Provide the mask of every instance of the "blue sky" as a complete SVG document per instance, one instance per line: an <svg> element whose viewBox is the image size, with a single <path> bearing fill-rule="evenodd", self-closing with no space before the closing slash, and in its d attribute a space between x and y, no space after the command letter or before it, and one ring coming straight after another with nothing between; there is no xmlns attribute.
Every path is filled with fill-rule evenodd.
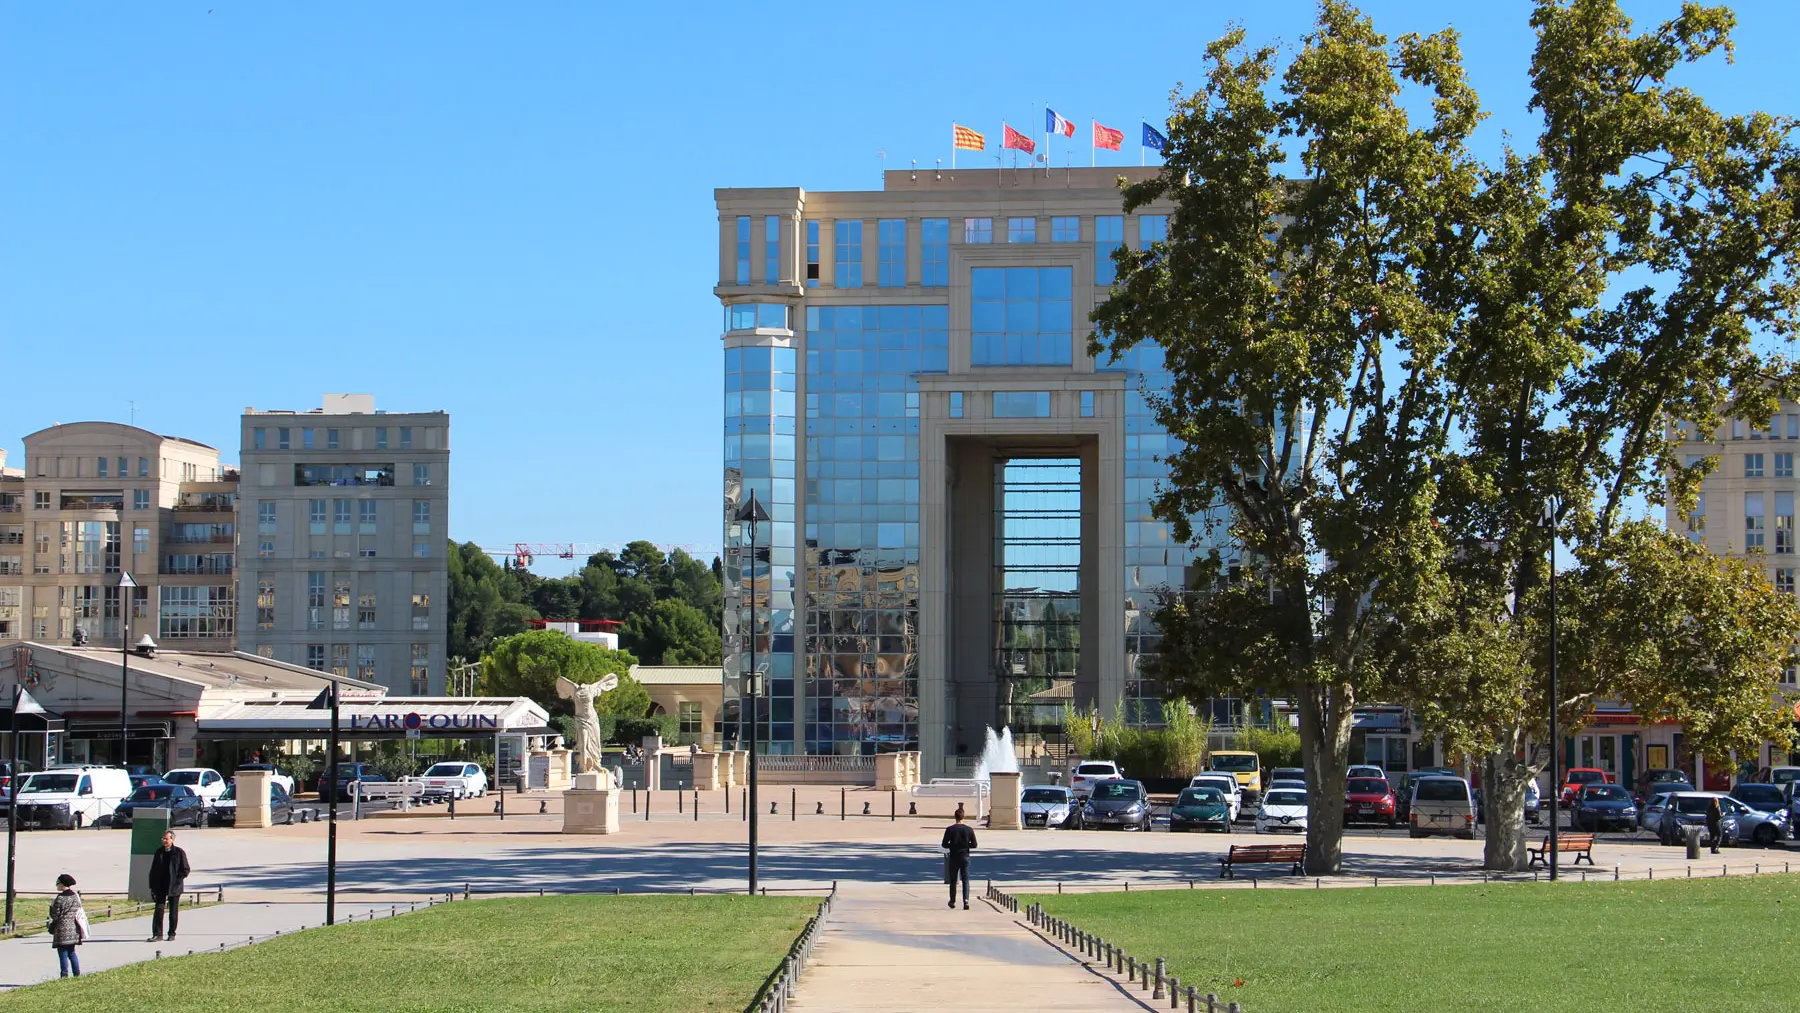
<svg viewBox="0 0 1800 1013"><path fill-rule="evenodd" d="M480 542L654 540L712 550L719 542L721 380L714 187L796 185L815 190L877 188L880 169L948 157L952 119L998 136L1003 118L1040 136L1046 102L1084 128L1091 117L1136 135L1139 118L1163 116L1171 87L1201 79L1199 48L1237 18L1255 39L1298 40L1313 15L1308 2L1141 4L1114 18L1091 4L912 4L903 23L869 15L873 5L340 3L213 3L7 5L0 9L0 351L29 348L30 371L6 353L0 441L18 463L22 435L59 421L135 418L141 426L218 445L235 462L236 418L243 408L314 408L322 391L375 392L379 407L453 413L452 537ZM1479 4L1367 3L1386 33L1439 30L1454 13L1475 84L1492 114L1483 141L1536 134L1525 108L1531 37L1523 0ZM1684 78L1724 109L1799 112L1792 62L1800 5L1767 0L1741 5L1736 66L1716 60ZM1628 4L1643 23L1669 16L1677 3ZM1131 147L1111 161L1136 164Z"/></svg>

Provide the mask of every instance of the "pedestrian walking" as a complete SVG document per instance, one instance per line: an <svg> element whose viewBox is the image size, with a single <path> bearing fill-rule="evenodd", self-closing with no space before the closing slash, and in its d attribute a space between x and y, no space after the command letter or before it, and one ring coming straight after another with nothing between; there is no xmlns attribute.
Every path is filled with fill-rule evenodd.
<svg viewBox="0 0 1800 1013"><path fill-rule="evenodd" d="M1712 797L1706 816L1706 825L1711 841L1710 853L1715 854L1719 853L1722 824L1722 809L1717 797Z"/></svg>
<svg viewBox="0 0 1800 1013"><path fill-rule="evenodd" d="M75 890L76 881L69 874L60 874L55 882L59 892L50 905L48 928L58 958L60 977L81 976L81 971L76 949L87 937L87 920L80 895Z"/></svg>
<svg viewBox="0 0 1800 1013"><path fill-rule="evenodd" d="M152 928L154 933L147 941L175 940L177 934L180 900L185 885L185 881L191 870L185 851L175 845L175 834L166 831L162 839L162 846L152 857L149 873L149 885L154 903ZM168 931L165 937L163 929L166 906Z"/></svg>
<svg viewBox="0 0 1800 1013"><path fill-rule="evenodd" d="M957 881L960 877L964 910L969 909L969 855L977 846L976 836L972 828L964 823L964 814L960 804L954 822L944 833L941 845L946 850L945 869L945 878L949 888L949 907L955 909Z"/></svg>

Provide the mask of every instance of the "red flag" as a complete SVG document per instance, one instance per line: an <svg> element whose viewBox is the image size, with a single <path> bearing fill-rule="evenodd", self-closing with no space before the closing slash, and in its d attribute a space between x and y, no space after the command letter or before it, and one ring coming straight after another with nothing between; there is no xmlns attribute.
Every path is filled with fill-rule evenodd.
<svg viewBox="0 0 1800 1013"><path fill-rule="evenodd" d="M1117 151L1121 149L1123 135L1122 131L1106 127L1094 122L1093 127L1093 147Z"/></svg>
<svg viewBox="0 0 1800 1013"><path fill-rule="evenodd" d="M1035 151L1035 143L1029 138L1003 123L1003 149L1016 149L1029 154Z"/></svg>

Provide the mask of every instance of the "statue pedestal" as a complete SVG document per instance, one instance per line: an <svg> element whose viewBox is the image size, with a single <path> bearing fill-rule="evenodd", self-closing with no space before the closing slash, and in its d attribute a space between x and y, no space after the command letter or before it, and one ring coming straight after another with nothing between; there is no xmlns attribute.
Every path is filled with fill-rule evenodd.
<svg viewBox="0 0 1800 1013"><path fill-rule="evenodd" d="M589 772L575 776L575 787L563 792L564 806L564 834L615 834L620 832L619 811L619 791L612 786L610 775L603 772Z"/></svg>
<svg viewBox="0 0 1800 1013"><path fill-rule="evenodd" d="M1022 830L1020 792L1021 773L1016 772L997 772L990 774L991 789L990 793L989 830Z"/></svg>
<svg viewBox="0 0 1800 1013"><path fill-rule="evenodd" d="M236 774L236 796L238 803L233 827L240 829L266 828L272 826L271 788L272 775L269 771L241 771Z"/></svg>
<svg viewBox="0 0 1800 1013"><path fill-rule="evenodd" d="M692 758L693 786L696 790L709 791L716 790L725 786L719 775L719 755L712 753L699 753Z"/></svg>

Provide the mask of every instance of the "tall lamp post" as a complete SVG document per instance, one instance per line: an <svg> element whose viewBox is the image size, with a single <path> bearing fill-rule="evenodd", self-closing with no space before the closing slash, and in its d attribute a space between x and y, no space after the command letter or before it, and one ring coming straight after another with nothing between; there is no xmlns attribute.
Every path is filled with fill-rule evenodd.
<svg viewBox="0 0 1800 1013"><path fill-rule="evenodd" d="M326 925L335 925L335 895L337 856L337 785L341 687L334 678L308 706L309 710L330 709L330 719L327 766L323 788L328 804L327 875L326 886Z"/></svg>
<svg viewBox="0 0 1800 1013"><path fill-rule="evenodd" d="M19 663L15 669L15 683L11 703L10 731L11 735L11 762L9 784L9 803L7 827L7 858L4 926L9 932L16 928L14 913L16 892L15 879L17 817L17 795L22 778L20 770L19 719L21 714L43 714L44 710L26 691L22 680L25 676L24 665Z"/></svg>
<svg viewBox="0 0 1800 1013"><path fill-rule="evenodd" d="M749 892L753 897L757 891L757 854L758 808L757 784L760 677L756 664L757 536L758 524L769 521L769 516L759 503L754 488L747 499L739 508L734 519L749 525L749 571L750 611L748 627L749 647L748 675L750 706L749 722L750 728L748 759L748 874Z"/></svg>
<svg viewBox="0 0 1800 1013"><path fill-rule="evenodd" d="M121 617L121 700L119 722L120 767L128 770L128 719L127 715L129 660L131 646L129 617L132 592L138 585L128 572L122 570L118 585Z"/></svg>
<svg viewBox="0 0 1800 1013"><path fill-rule="evenodd" d="M1551 785L1548 840L1549 852L1549 880L1557 881L1559 862L1558 833L1560 790L1560 758L1558 720L1559 698L1558 653L1557 578L1556 549L1562 504L1557 496L1545 497L1540 524L1548 531L1549 574L1549 682L1548 725L1552 780Z"/></svg>

